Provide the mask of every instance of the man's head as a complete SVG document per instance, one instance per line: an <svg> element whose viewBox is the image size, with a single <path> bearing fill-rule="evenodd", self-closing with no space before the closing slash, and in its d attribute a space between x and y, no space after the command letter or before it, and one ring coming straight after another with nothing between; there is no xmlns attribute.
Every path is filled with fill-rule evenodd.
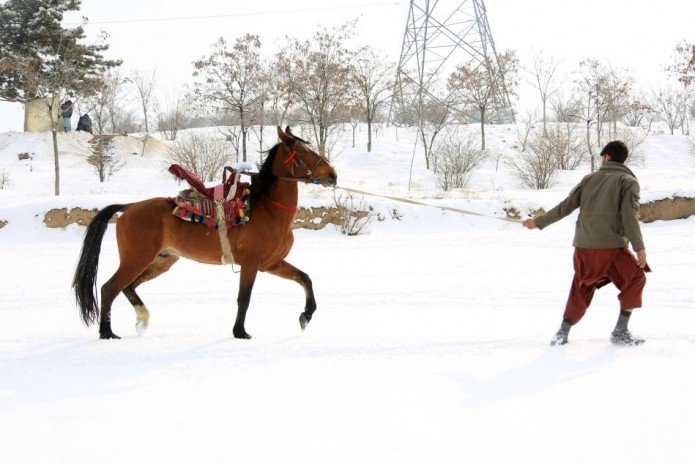
<svg viewBox="0 0 695 463"><path fill-rule="evenodd" d="M622 141L616 140L610 142L604 146L599 155L603 158L603 161L612 161L622 163L624 163L628 156L628 149L626 145ZM609 156L607 158L603 156Z"/></svg>

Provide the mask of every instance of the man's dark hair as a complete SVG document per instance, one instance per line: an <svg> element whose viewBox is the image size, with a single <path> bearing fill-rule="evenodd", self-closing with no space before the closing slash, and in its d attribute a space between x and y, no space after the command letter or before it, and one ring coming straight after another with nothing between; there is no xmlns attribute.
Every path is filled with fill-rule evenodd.
<svg viewBox="0 0 695 463"><path fill-rule="evenodd" d="M600 153L600 157L606 154L610 155L612 161L624 163L628 156L628 149L624 142L617 140L610 142L604 146Z"/></svg>

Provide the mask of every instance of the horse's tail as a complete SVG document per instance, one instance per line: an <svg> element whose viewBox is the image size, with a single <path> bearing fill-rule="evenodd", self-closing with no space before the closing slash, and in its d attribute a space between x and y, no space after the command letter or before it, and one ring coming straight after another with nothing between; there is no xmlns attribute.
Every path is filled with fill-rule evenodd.
<svg viewBox="0 0 695 463"><path fill-rule="evenodd" d="M99 310L96 292L96 281L101 244L110 219L118 212L125 209L126 205L108 205L97 214L87 228L72 285L82 320L89 326L99 320Z"/></svg>

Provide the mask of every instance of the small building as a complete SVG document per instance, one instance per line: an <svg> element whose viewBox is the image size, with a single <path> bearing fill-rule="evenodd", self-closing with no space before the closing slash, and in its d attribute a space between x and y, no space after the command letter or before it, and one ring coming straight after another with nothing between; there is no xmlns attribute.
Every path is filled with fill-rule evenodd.
<svg viewBox="0 0 695 463"><path fill-rule="evenodd" d="M48 98L39 98L25 103L25 111L24 132L42 132L51 131L51 121L49 116L48 109L51 100ZM60 107L60 100L55 99L52 109L59 131L62 131L62 121Z"/></svg>

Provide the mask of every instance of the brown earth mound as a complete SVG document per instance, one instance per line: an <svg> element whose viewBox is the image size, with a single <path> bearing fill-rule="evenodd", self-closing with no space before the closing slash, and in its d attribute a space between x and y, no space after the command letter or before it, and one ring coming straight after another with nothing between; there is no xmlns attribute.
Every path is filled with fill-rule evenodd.
<svg viewBox="0 0 695 463"><path fill-rule="evenodd" d="M654 201L640 205L640 221L647 223L659 220L670 220L686 218L695 214L695 199L683 197L672 198Z"/></svg>
<svg viewBox="0 0 695 463"><path fill-rule="evenodd" d="M0 220L0 229L2 229L6 224L7 226L7 221Z"/></svg>
<svg viewBox="0 0 695 463"><path fill-rule="evenodd" d="M341 215L337 208L321 207L313 208L301 208L297 214L293 226L294 229L303 228L315 230L321 229L330 224L338 225L341 220ZM48 228L63 228L73 223L83 226L87 226L92 220L98 211L97 209L84 209L77 207L68 211L66 208L58 209L53 209L45 213L44 222ZM111 221L112 224L117 220L115 216ZM0 221L0 229L5 224Z"/></svg>
<svg viewBox="0 0 695 463"><path fill-rule="evenodd" d="M302 228L314 230L318 230L323 228L329 224L339 225L342 221L342 216L337 207L321 207L309 208L301 208L297 214L293 225L293 229Z"/></svg>
<svg viewBox="0 0 695 463"><path fill-rule="evenodd" d="M53 209L45 213L44 222L48 228L63 228L73 223L83 226L87 226L92 220L97 213L99 209L83 209L78 207L71 209L69 212L66 208L58 209ZM113 217L110 222L115 223L117 217Z"/></svg>

